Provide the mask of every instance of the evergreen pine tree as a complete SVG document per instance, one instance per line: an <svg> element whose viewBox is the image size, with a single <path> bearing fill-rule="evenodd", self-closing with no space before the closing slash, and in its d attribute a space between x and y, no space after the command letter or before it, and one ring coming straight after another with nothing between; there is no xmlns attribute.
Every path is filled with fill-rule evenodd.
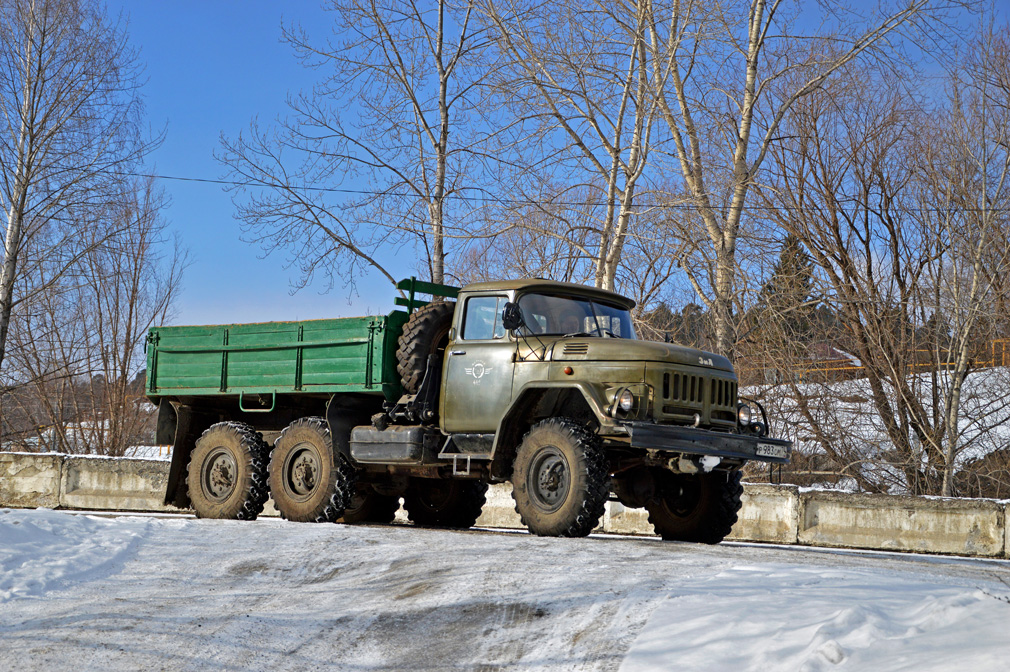
<svg viewBox="0 0 1010 672"><path fill-rule="evenodd" d="M783 241L780 254L771 276L761 289L754 315L763 324L774 323L780 333L788 334L791 340L807 343L813 330L818 303L813 300L813 262L798 238L790 234Z"/></svg>

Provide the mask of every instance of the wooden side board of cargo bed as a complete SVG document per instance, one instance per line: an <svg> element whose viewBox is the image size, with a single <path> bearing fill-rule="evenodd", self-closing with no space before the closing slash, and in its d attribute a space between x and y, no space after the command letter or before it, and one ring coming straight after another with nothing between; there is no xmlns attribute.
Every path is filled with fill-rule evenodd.
<svg viewBox="0 0 1010 672"><path fill-rule="evenodd" d="M307 393L375 393L395 401L402 390L396 368L397 340L408 318L407 312L394 311L384 316L343 318L288 322L201 326L155 327L149 331L147 346L147 396L153 399L166 396L249 395L273 395Z"/></svg>

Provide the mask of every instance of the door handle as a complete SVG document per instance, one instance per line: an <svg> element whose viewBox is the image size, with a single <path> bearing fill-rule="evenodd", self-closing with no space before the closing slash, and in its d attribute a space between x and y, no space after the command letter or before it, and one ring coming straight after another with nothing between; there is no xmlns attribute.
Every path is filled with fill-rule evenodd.
<svg viewBox="0 0 1010 672"><path fill-rule="evenodd" d="M452 350L451 352L450 350L450 355L465 355L467 351L461 350Z"/></svg>

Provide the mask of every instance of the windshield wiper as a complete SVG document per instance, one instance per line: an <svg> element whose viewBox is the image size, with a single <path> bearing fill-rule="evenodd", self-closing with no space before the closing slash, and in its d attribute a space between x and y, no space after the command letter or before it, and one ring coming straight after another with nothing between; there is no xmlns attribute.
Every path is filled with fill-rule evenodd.
<svg viewBox="0 0 1010 672"><path fill-rule="evenodd" d="M600 323L600 319L596 311L595 304L592 300L588 301L588 302L593 315L597 335L600 337L608 336L614 338L621 338L609 330L601 328Z"/></svg>

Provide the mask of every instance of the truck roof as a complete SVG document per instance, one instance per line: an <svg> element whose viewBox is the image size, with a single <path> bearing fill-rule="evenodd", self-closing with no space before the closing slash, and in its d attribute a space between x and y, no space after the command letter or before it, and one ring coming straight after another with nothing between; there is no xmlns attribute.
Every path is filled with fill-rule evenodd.
<svg viewBox="0 0 1010 672"><path fill-rule="evenodd" d="M546 292L556 291L564 293L576 294L623 306L630 310L636 305L635 301L617 293L585 285L538 278L524 278L518 279L471 283L462 288L461 292L526 290L531 289Z"/></svg>

